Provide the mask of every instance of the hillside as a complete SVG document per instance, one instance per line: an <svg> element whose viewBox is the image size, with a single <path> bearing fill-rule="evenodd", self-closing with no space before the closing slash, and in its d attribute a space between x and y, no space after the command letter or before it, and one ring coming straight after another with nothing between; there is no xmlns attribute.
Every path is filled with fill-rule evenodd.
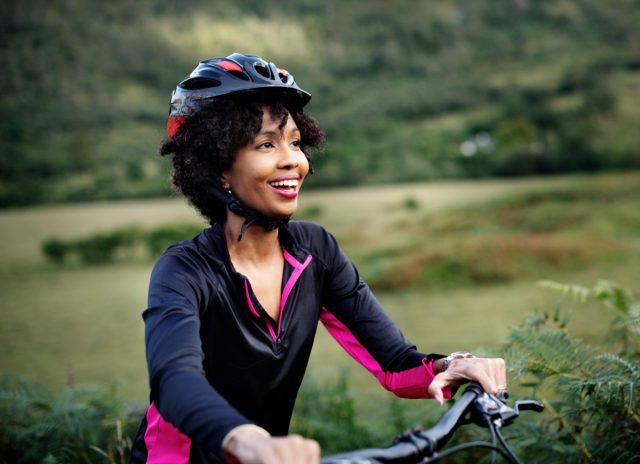
<svg viewBox="0 0 640 464"><path fill-rule="evenodd" d="M452 178L509 176L640 168L639 138L640 8L631 0L604 3L593 0L537 2L527 0L414 2L409 0L368 2L299 0L290 2L244 0L113 2L90 0L27 0L9 3L0 21L0 53L4 66L0 81L4 90L0 102L0 207L62 202L168 195L167 177L168 161L157 157L157 146L162 137L171 88L203 58L237 51L257 53L289 69L314 96L308 110L323 124L330 138L324 155L317 157L318 174L308 184L314 187Z"/></svg>

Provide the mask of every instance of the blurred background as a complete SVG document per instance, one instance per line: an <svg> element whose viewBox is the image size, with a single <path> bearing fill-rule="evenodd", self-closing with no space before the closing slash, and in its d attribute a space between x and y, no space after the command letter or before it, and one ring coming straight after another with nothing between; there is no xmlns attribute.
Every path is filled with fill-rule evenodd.
<svg viewBox="0 0 640 464"><path fill-rule="evenodd" d="M319 0L199 0L169 1L26 0L4 2L0 23L0 53L2 58L0 112L0 368L9 386L19 375L53 392L83 384L105 386L127 401L143 403L148 395L141 314L152 262L168 244L194 235L207 224L169 188L169 161L156 153L164 132L171 90L203 59L237 52L258 54L289 70L313 98L307 109L328 133L327 149L314 157L317 173L306 182L298 217L315 221L332 231L409 338L427 353L499 348L512 327L531 311L574 307L563 295L535 285L544 278L591 287L604 277L637 292L640 273L640 8L636 1L557 0L391 1ZM359 392L355 407L363 417L380 418L373 405L385 394L320 329L310 368L310 383L345 379ZM600 347L612 315L595 304L578 304L569 324L579 337Z"/></svg>

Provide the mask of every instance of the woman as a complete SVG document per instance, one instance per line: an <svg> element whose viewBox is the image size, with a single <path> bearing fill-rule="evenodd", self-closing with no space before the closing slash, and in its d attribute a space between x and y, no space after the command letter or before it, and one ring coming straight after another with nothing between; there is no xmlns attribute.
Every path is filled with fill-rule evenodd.
<svg viewBox="0 0 640 464"><path fill-rule="evenodd" d="M312 97L298 86L289 73L254 55L232 55L203 61L173 92L167 139L161 144L162 155L173 154L172 183L213 224L192 240L171 246L156 263L151 277L148 308L144 313L151 394L151 403L135 443L131 462L193 463L220 460L254 463L318 462L320 451L316 442L287 434L295 399L309 357L318 321L322 322L347 352L374 374L385 388L404 398L433 397L440 403L451 395L450 388L468 380L478 380L486 390L496 393L506 386L504 362L499 359L479 359L467 354L447 356L420 354L391 321L330 234L315 224L288 220L296 210L300 187L312 168L308 148L319 149L325 138L317 123L301 110Z"/></svg>

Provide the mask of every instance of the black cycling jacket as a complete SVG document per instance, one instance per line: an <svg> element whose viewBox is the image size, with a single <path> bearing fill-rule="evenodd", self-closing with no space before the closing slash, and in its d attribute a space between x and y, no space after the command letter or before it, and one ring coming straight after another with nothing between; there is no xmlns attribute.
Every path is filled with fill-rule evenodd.
<svg viewBox="0 0 640 464"><path fill-rule="evenodd" d="M235 271L230 260L223 232L219 224L207 229L193 239L170 247L156 263L151 276L147 308L143 313L151 395L151 403L134 444L131 463L199 463L222 459L221 441L230 430L241 424L255 423L275 435L287 434L296 396L308 361L319 319L348 353L375 375L384 387L402 397L427 397L427 388L433 377L431 361L441 355L420 355L390 319L331 235L318 225L294 220L278 230L285 260L279 321L273 320L257 301L247 278Z"/></svg>

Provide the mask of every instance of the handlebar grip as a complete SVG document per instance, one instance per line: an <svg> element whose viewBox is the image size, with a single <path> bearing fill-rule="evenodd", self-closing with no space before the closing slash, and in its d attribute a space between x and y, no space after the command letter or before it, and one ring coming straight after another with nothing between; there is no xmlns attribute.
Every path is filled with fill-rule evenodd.
<svg viewBox="0 0 640 464"><path fill-rule="evenodd" d="M437 423L431 428L422 432L421 436L428 440L432 447L431 452L441 448L451 437L456 429L460 424L460 420L474 400L484 392L481 386L477 382L473 382L468 385L463 394L450 409L445 412Z"/></svg>

